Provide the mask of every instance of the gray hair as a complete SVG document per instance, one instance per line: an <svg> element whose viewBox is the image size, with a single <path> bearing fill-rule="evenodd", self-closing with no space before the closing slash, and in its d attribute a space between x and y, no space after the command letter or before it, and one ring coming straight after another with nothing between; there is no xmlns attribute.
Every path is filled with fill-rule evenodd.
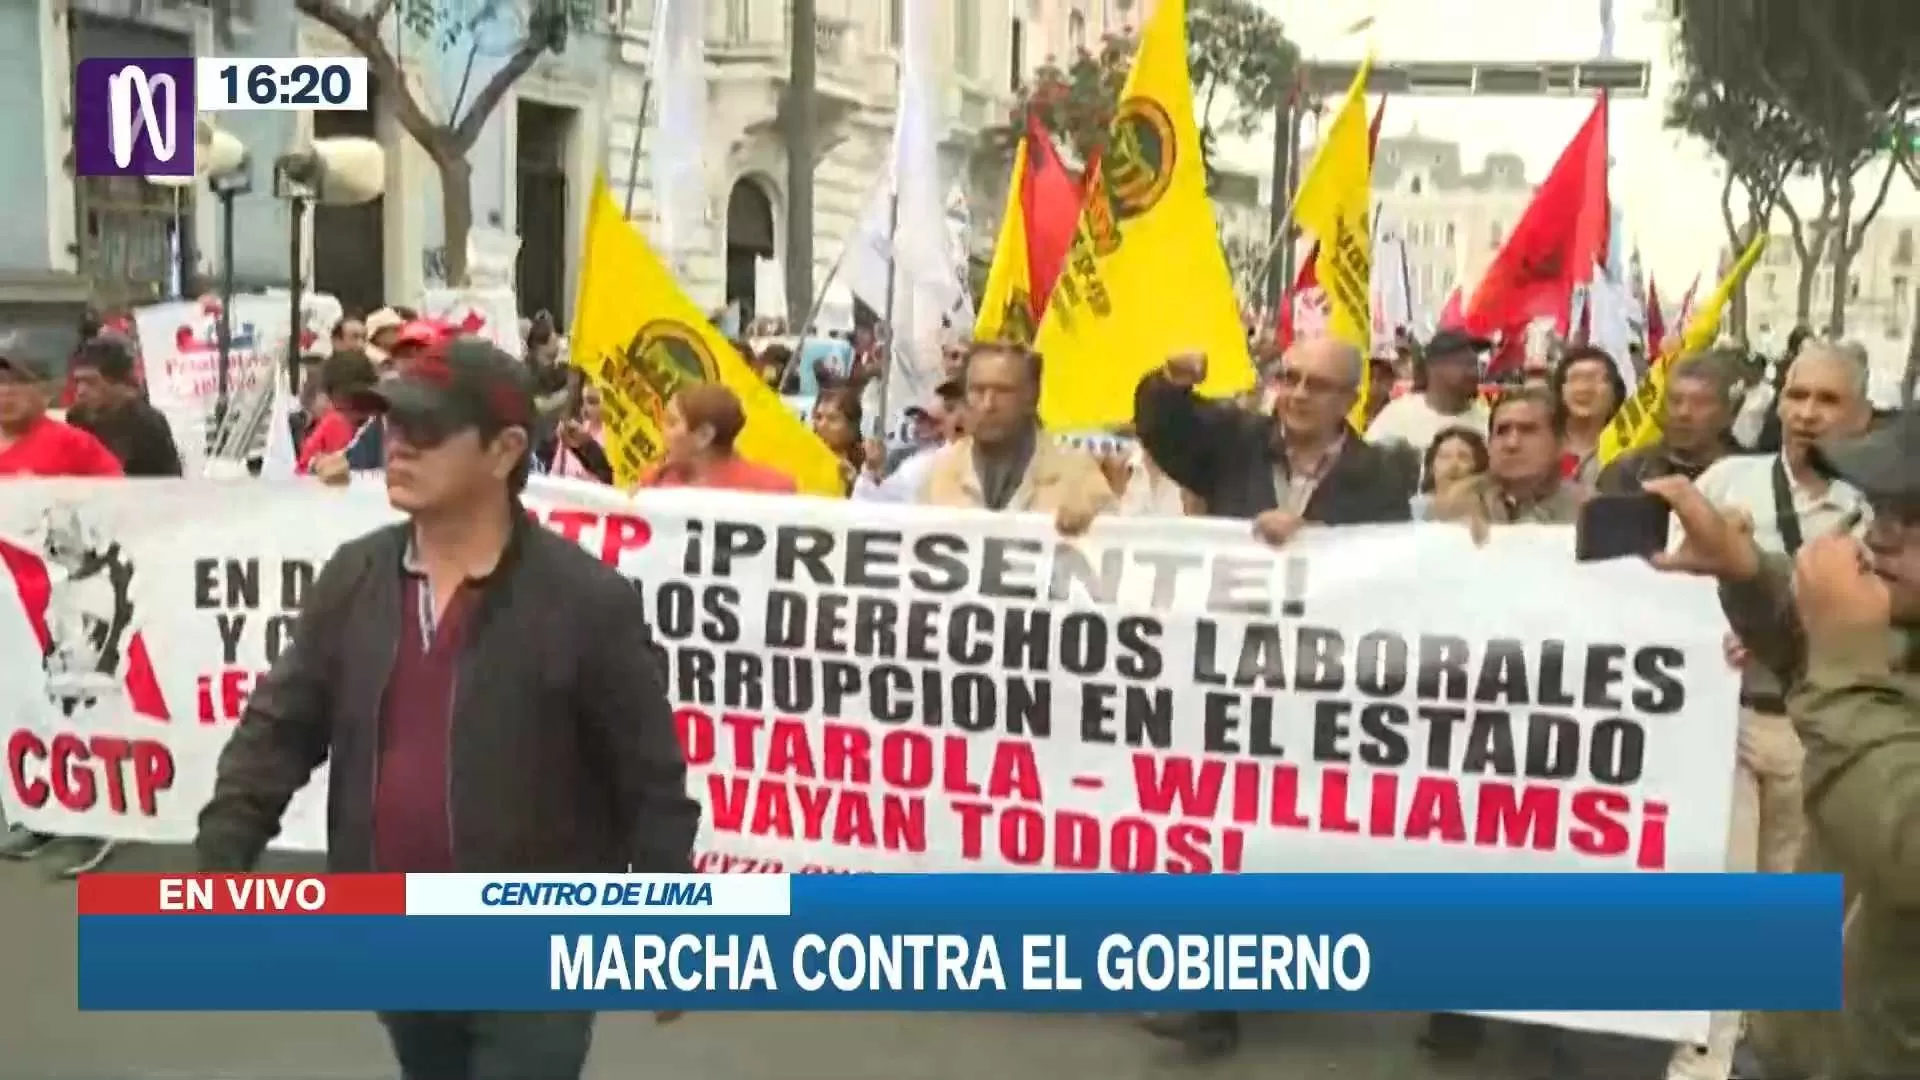
<svg viewBox="0 0 1920 1080"><path fill-rule="evenodd" d="M1863 402L1868 399L1870 384L1870 361L1866 348L1856 341L1837 342L1827 339L1809 339L1788 365L1788 375L1790 379L1792 369L1808 358L1817 355L1833 360L1846 373L1854 398Z"/></svg>
<svg viewBox="0 0 1920 1080"><path fill-rule="evenodd" d="M1745 357L1736 350L1714 350L1685 357L1674 362L1668 380L1690 379L1708 383L1723 403L1731 405L1736 396L1735 387L1742 384L1737 374L1745 364Z"/></svg>

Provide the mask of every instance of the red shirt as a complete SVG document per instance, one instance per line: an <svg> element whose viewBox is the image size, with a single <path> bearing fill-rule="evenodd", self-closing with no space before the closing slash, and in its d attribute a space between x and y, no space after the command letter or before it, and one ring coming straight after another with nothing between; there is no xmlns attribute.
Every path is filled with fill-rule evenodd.
<svg viewBox="0 0 1920 1080"><path fill-rule="evenodd" d="M317 421L299 449L297 457L297 466L300 472L309 471L316 457L343 452L351 444L358 429L356 425L339 411L330 409Z"/></svg>
<svg viewBox="0 0 1920 1080"><path fill-rule="evenodd" d="M685 470L662 464L649 471L642 479L641 486L651 488L694 488L782 494L795 494L798 486L792 477L777 470L751 462L737 455L733 455L709 467L705 475L696 479Z"/></svg>
<svg viewBox="0 0 1920 1080"><path fill-rule="evenodd" d="M106 446L90 433L49 417L40 417L20 436L0 450L0 476L79 477L122 477L124 473L120 463Z"/></svg>

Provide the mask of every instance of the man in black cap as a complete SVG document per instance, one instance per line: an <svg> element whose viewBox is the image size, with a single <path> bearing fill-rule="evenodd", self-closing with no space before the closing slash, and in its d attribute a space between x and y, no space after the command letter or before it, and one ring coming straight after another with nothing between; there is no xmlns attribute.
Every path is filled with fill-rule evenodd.
<svg viewBox="0 0 1920 1080"><path fill-rule="evenodd" d="M1671 504L1685 534L1680 548L1658 561L1673 569L1710 575L1720 580L1722 604L1731 625L1757 661L1776 671L1787 688L1786 706L1805 750L1803 777L1808 832L1800 869L1843 873L1851 900L1844 956L1845 1008L1838 1016L1753 1017L1758 1048L1797 1075L1879 1080L1920 1076L1920 908L1920 649L1920 411L1910 406L1903 415L1863 436L1818 446L1811 456L1817 469L1863 493L1872 520L1860 540L1843 531L1808 540L1795 557L1761 553L1741 518L1722 515L1683 477L1660 478L1645 485Z"/></svg>
<svg viewBox="0 0 1920 1080"><path fill-rule="evenodd" d="M465 337L424 357L407 374L367 391L365 405L384 418L388 498L410 519L347 543L327 562L306 598L293 643L258 687L218 763L213 795L200 816L195 848L205 871L247 871L277 831L289 800L322 762L330 764L328 861L335 872L689 872L700 807L686 795L686 769L639 594L626 579L574 544L532 522L518 499L529 471L528 434L535 407L527 367L483 340ZM518 1077L564 1080L581 1075L590 1041L592 1014L383 1014L405 1080Z"/></svg>
<svg viewBox="0 0 1920 1080"><path fill-rule="evenodd" d="M1439 330L1428 344L1423 360L1423 382L1420 388L1388 403L1368 427L1365 437L1376 444L1402 442L1423 456L1437 434L1451 428L1467 428L1485 437L1488 429L1488 406L1479 398L1480 356L1491 343L1457 330Z"/></svg>

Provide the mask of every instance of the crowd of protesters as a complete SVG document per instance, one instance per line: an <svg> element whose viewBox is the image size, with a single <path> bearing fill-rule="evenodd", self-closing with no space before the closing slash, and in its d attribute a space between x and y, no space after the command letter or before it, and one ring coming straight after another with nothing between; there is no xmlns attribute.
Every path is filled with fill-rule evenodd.
<svg viewBox="0 0 1920 1080"><path fill-rule="evenodd" d="M1647 362L1583 345L1526 361L1508 385L1484 386L1488 343L1450 329L1377 359L1333 340L1300 341L1263 363L1258 389L1233 401L1199 398L1208 357L1174 355L1140 381L1119 451L1095 452L1049 436L1037 413L1045 359L1017 344L954 341L943 351L944 382L904 410L904 440L874 439L871 385L884 369L885 336L865 326L846 336L737 347L773 390L812 397L811 427L839 460L848 499L1047 514L1070 536L1104 515L1196 515L1241 520L1264 543L1286 545L1305 529L1428 520L1463 525L1481 539L1494 525L1574 523L1594 495L1650 492L1669 503L1680 531L1662 566L1719 577L1732 628L1724 650L1743 678L1729 870L1772 872L1827 868L1847 873L1858 916L1849 923L1848 1012L1798 1031L1789 1019L1716 1015L1707 1043L1674 1050L1669 1080L1727 1080L1763 1059L1777 1076L1920 1077L1920 950L1911 913L1919 903L1920 763L1920 417L1874 415L1861 350L1799 334L1773 371L1732 345L1669 361L1660 441L1602 461L1602 435ZM541 790L542 813L595 840L568 869L623 865L645 847L645 868L683 869L693 833L664 715L649 711L641 732L613 733L593 700L663 701L664 690L607 650L646 638L635 610L590 594L613 583L514 517L495 522L533 469L588 482L613 483L595 389L570 372L550 317L529 320L521 360L398 307L341 320L325 353L309 358L295 424L300 470L334 483L382 467L416 520L342 554L393 575L323 576L315 591L387 590L420 606L425 635L396 679L423 695L448 693L438 627L467 634L462 597L507 576L575 592L592 618L579 642L581 688L553 688L595 736L578 779L609 785L636 814L609 823L558 780ZM0 476L178 476L181 462L165 422L140 394L127 341L108 332L74 358L75 399L65 422L47 416L46 371L0 356ZM310 604L290 653L256 696L220 767L220 786L201 826L208 866L250 867L303 766L317 763L335 714L309 642L357 628L315 624ZM683 389L666 407L662 458L634 485L791 494L794 478L736 449L748 415L732 389L708 382ZM446 870L450 836L386 837L378 829L347 844L348 863ZM1229 1012L1148 1016L1146 1028L1204 1058L1236 1049L1242 1020ZM526 1052L513 1063L576 1073L588 1028L512 1032ZM436 1040L486 1041L500 1035L471 1018L443 1031L388 1017L401 1060L431 1058ZM1480 1020L1434 1016L1421 1042L1436 1057L1472 1060L1487 1030ZM488 833L502 870L549 846ZM1577 1040L1542 1030L1543 1077L1578 1050ZM673 825L647 844L607 830L656 817ZM491 628L493 661L513 665L513 623ZM446 730L421 732L430 766L445 770ZM16 833L11 853L29 854L48 840ZM529 720L494 710L488 720L503 731ZM500 815L472 807L473 819L501 830ZM97 867L109 849L97 844L78 867ZM380 778L390 747L362 765ZM406 794L367 784L375 801ZM1349 421L1364 394L1367 425Z"/></svg>

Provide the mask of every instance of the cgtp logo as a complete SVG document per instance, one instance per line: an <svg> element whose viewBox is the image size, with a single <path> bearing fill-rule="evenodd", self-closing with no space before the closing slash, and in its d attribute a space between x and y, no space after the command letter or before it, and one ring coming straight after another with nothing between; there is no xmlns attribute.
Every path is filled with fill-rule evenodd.
<svg viewBox="0 0 1920 1080"><path fill-rule="evenodd" d="M76 176L111 176L120 175L191 177L194 173L194 60L190 58L131 59L97 58L81 60L76 67L74 97L74 162Z"/></svg>

